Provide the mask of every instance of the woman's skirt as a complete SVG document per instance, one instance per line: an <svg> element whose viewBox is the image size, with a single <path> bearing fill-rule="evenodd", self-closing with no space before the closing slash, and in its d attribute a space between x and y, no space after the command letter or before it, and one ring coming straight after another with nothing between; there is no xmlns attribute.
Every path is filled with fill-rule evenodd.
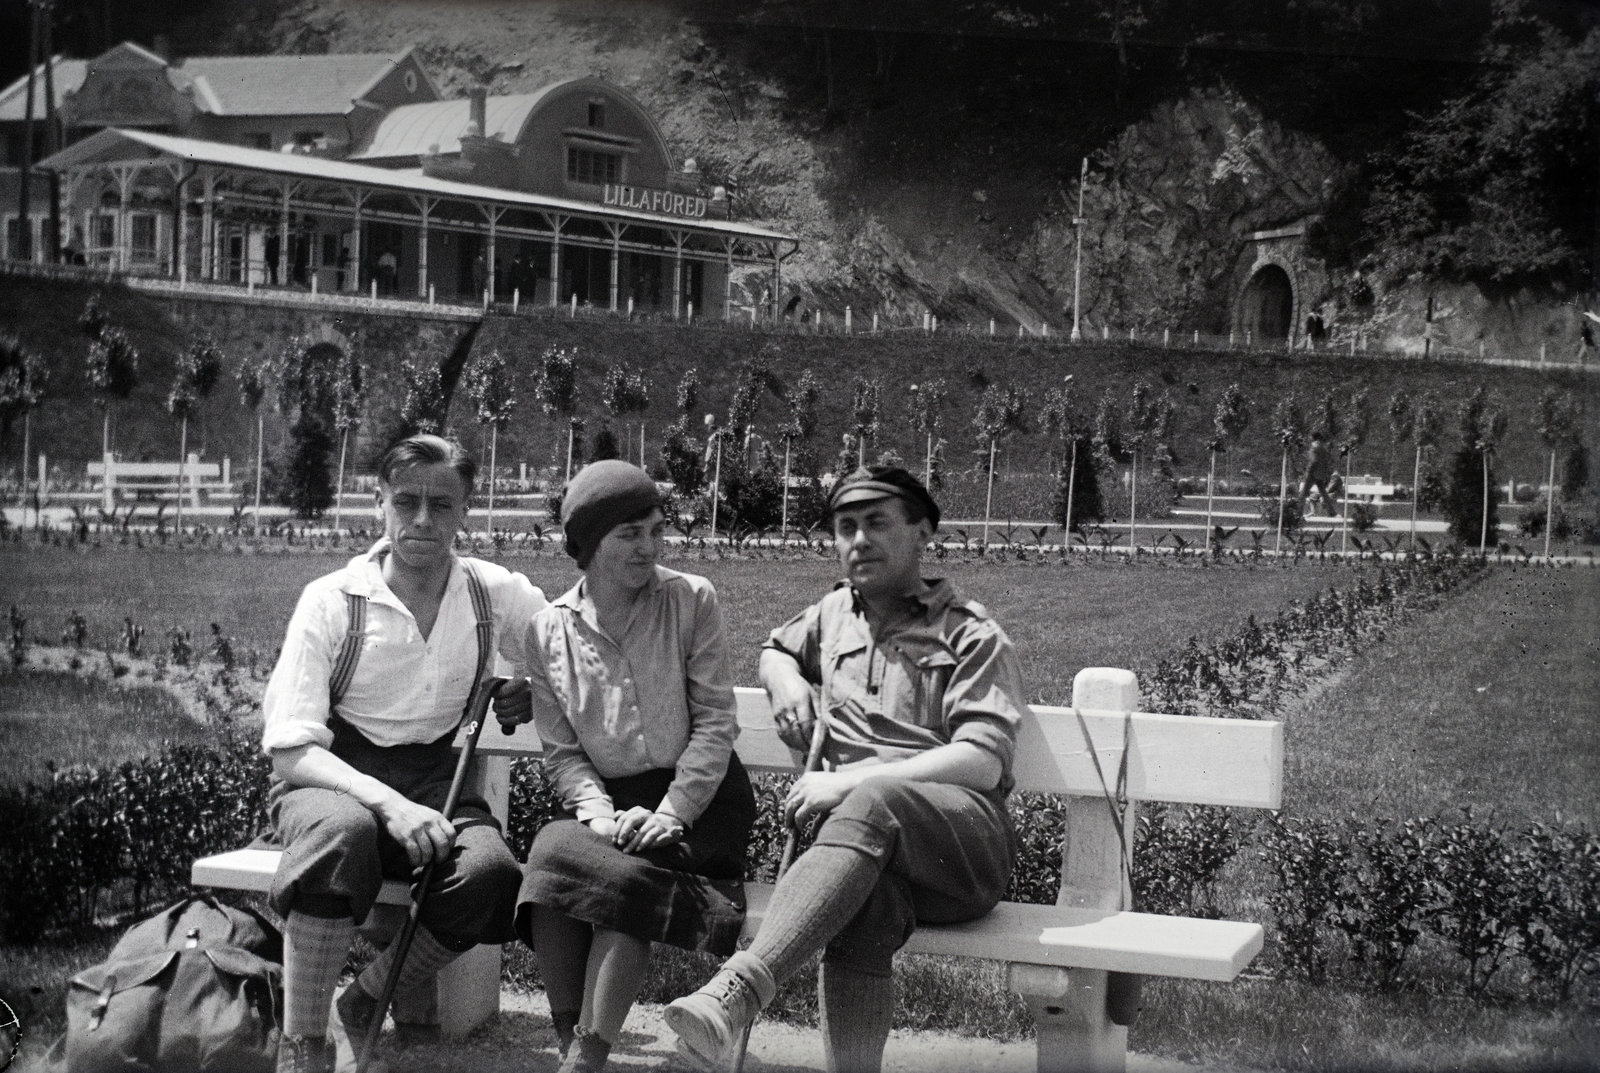
<svg viewBox="0 0 1600 1073"><path fill-rule="evenodd" d="M532 904L554 909L570 917L646 940L725 956L734 953L745 915L743 880L746 843L757 812L754 795L738 754L731 754L726 776L708 807L678 844L640 853L626 853L569 814L546 824L537 834L529 852L516 912L516 932L532 947ZM657 769L605 782L619 812L638 806L655 810L676 775L673 769Z"/></svg>

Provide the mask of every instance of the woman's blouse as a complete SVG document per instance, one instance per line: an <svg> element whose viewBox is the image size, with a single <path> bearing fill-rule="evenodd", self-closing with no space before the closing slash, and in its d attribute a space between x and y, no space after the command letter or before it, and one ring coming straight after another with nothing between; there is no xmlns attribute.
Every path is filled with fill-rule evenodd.
<svg viewBox="0 0 1600 1073"><path fill-rule="evenodd" d="M616 814L603 780L634 775L653 769L674 768L675 776L657 810L692 826L710 802L725 775L738 729L723 624L715 590L708 580L657 566L654 578L638 596L622 637L612 638L601 629L584 580L537 613L529 627L527 648L535 724L544 748L544 772L564 806L584 821Z"/></svg>

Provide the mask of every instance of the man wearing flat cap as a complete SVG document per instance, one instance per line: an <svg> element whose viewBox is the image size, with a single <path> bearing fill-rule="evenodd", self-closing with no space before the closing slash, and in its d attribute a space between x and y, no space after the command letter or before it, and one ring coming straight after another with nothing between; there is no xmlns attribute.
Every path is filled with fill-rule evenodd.
<svg viewBox="0 0 1600 1073"><path fill-rule="evenodd" d="M1011 642L980 605L958 597L947 581L921 577L920 556L938 526L939 508L919 481L900 467L870 466L841 479L829 496L835 543L846 577L828 595L770 634L759 667L782 738L794 749L805 750L818 719L826 731L826 769L799 777L785 801L786 819L799 824L824 817L812 845L779 882L751 949L734 954L704 988L671 1004L665 1014L682 1054L703 1069L734 1069L742 1056L751 1023L782 982L820 952L820 1007L830 1072L879 1070L893 1010L892 957L920 923L954 923L982 917L1008 888L1017 841L1005 805L1024 694Z"/></svg>

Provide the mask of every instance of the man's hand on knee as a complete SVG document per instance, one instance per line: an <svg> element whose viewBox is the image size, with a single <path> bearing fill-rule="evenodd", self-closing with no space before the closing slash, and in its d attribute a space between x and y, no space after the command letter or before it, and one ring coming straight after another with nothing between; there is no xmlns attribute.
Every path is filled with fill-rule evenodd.
<svg viewBox="0 0 1600 1073"><path fill-rule="evenodd" d="M432 860L443 860L453 849L456 832L454 826L438 811L411 801L396 794L393 799L384 803L374 810L390 836L403 847L413 868L421 868Z"/></svg>
<svg viewBox="0 0 1600 1073"><path fill-rule="evenodd" d="M786 798L784 808L785 822L791 825L807 823L813 815L831 813L860 782L860 773L851 771L833 772L820 771L803 774L792 786Z"/></svg>

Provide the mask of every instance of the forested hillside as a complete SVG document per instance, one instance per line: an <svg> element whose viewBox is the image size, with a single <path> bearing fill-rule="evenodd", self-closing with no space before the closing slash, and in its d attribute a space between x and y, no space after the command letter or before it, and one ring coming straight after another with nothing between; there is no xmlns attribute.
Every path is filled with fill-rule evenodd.
<svg viewBox="0 0 1600 1073"><path fill-rule="evenodd" d="M1093 325L1225 332L1230 278L1245 232L1309 220L1311 249L1329 267L1328 282L1307 299L1336 329L1387 323L1401 336L1422 331L1421 315L1402 316L1437 287L1467 288L1477 322L1507 308L1592 308L1597 145L1593 113L1600 56L1590 5L1574 0L1308 0L1304 2L1133 0L812 0L598 3L575 0L155 0L135 6L61 0L55 39L62 48L93 55L106 41L166 34L177 52L391 50L415 43L448 93L482 81L499 93L527 91L561 77L594 73L623 84L655 112L676 152L734 191L738 213L791 228L805 243L787 268L796 310L874 309L904 316L1065 327L1070 321L1079 166L1086 156L1083 309Z"/></svg>

